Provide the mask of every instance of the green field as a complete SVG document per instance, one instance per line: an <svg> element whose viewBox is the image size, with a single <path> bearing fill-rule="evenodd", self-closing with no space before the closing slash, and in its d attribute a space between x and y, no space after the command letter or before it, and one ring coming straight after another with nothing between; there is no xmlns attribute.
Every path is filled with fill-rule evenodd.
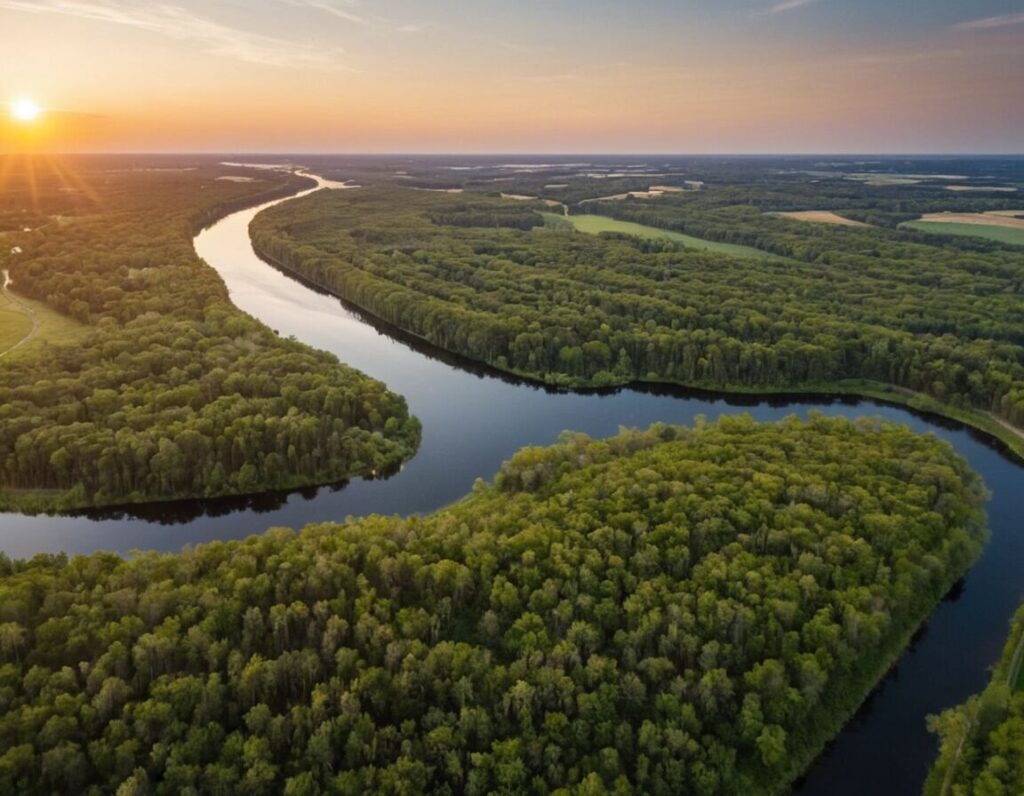
<svg viewBox="0 0 1024 796"><path fill-rule="evenodd" d="M0 355L16 345L30 333L33 325L31 317L23 310L12 302L6 292L1 292L0 297Z"/></svg>
<svg viewBox="0 0 1024 796"><path fill-rule="evenodd" d="M551 213L542 213L548 226L563 226L567 222L572 224L577 231L589 234L599 234L603 232L612 232L636 236L642 238L669 239L690 248L712 251L738 257L765 259L776 258L773 254L748 246L715 242L672 231L611 218L599 215L573 215L567 217Z"/></svg>
<svg viewBox="0 0 1024 796"><path fill-rule="evenodd" d="M0 356L17 357L45 342L57 344L77 342L89 328L57 312L40 302L13 295L6 290L0 289ZM24 339L31 335L31 340Z"/></svg>
<svg viewBox="0 0 1024 796"><path fill-rule="evenodd" d="M958 235L980 237L1008 244L1024 245L1024 231L1003 226L941 222L916 221L902 223L900 226L932 234Z"/></svg>

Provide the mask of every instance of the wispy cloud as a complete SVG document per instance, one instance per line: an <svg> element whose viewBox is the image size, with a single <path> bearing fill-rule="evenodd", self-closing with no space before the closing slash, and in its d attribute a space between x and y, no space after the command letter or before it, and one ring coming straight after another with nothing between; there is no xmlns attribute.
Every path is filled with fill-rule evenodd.
<svg viewBox="0 0 1024 796"><path fill-rule="evenodd" d="M362 13L358 10L360 6L360 0L280 0L278 1L293 7L310 9L323 12L345 21L370 28L377 31L392 32L408 35L421 32L429 24L417 24L411 23L399 24L389 17L371 13Z"/></svg>
<svg viewBox="0 0 1024 796"><path fill-rule="evenodd" d="M251 63L278 67L328 69L345 69L336 59L337 51L327 51L276 37L240 30L197 15L178 5L164 3L144 4L123 0L0 0L0 9L30 13L59 15L125 26L166 36L170 38L195 42L208 52Z"/></svg>
<svg viewBox="0 0 1024 796"><path fill-rule="evenodd" d="M346 21L361 25L366 23L366 18L354 11L358 4L355 0L280 0L288 5L321 11Z"/></svg>
<svg viewBox="0 0 1024 796"><path fill-rule="evenodd" d="M967 21L957 24L953 27L960 30L981 30L1004 27L1014 25L1024 24L1024 13L1012 13Z"/></svg>
<svg viewBox="0 0 1024 796"><path fill-rule="evenodd" d="M768 12L770 14L776 14L783 13L797 9L817 1L815 0L784 0L771 8Z"/></svg>

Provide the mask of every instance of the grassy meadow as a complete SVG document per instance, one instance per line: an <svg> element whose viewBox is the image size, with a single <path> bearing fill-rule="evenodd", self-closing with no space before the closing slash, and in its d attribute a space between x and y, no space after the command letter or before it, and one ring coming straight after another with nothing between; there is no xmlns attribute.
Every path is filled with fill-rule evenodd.
<svg viewBox="0 0 1024 796"><path fill-rule="evenodd" d="M748 246L711 241L672 231L598 215L572 215L567 217L551 213L544 213L545 221L550 226L563 226L568 222L579 232L596 235L605 232L611 232L636 236L642 238L672 240L690 248L716 252L738 257L765 259L775 258L770 253Z"/></svg>
<svg viewBox="0 0 1024 796"><path fill-rule="evenodd" d="M932 234L958 235L980 237L1004 243L1018 245L1024 245L1024 229L1016 229L1004 226L945 222L915 221L909 221L900 226Z"/></svg>

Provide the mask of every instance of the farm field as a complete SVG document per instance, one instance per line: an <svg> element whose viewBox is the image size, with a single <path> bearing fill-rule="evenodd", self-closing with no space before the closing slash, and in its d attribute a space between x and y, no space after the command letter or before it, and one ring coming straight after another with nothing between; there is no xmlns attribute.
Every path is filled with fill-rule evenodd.
<svg viewBox="0 0 1024 796"><path fill-rule="evenodd" d="M689 248L721 253L739 257L762 259L774 258L773 254L751 247L742 245L716 242L672 231L597 215L577 215L565 217L549 213L544 213L545 221L550 227L569 222L577 231L595 235L605 232L611 232L636 236L647 239L667 239L680 243Z"/></svg>
<svg viewBox="0 0 1024 796"><path fill-rule="evenodd" d="M51 309L41 302L14 295L4 288L0 293L0 357L11 358L36 350L38 346L48 343L71 343L81 339L87 331L87 327Z"/></svg>
<svg viewBox="0 0 1024 796"><path fill-rule="evenodd" d="M989 225L1024 230L1024 210L998 210L975 213L965 213L949 212L929 213L922 216L920 220L926 222L961 224Z"/></svg>
<svg viewBox="0 0 1024 796"><path fill-rule="evenodd" d="M905 222L901 227L913 229L932 234L959 235L979 237L1003 243L1018 245L1024 245L1024 222L1018 227L1010 226L997 223L997 216L992 216L992 223L982 223L974 221L956 221L925 220Z"/></svg>
<svg viewBox="0 0 1024 796"><path fill-rule="evenodd" d="M29 315L13 302L5 290L0 296L0 356L15 346L31 332L33 324Z"/></svg>

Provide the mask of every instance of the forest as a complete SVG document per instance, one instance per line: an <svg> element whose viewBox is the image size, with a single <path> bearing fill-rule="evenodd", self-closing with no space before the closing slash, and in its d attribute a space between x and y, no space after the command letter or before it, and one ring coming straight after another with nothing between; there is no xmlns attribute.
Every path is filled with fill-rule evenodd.
<svg viewBox="0 0 1024 796"><path fill-rule="evenodd" d="M972 562L985 540L982 484L946 442L879 421L814 417L761 425L745 415L687 427L658 425L599 441L569 432L552 448L524 448L461 502L425 517L372 517L293 531L277 528L239 542L213 542L175 554L38 555L30 560L0 559L0 789L19 793L482 794L781 794L854 710L937 601Z"/></svg>
<svg viewBox="0 0 1024 796"><path fill-rule="evenodd" d="M608 233L590 236L530 222L548 207L541 201L504 201L492 192L434 193L384 182L358 191L321 193L269 209L255 218L249 231L257 248L267 260L297 273L384 320L441 347L507 371L556 385L600 387L647 380L727 390L831 390L850 382L930 397L940 408L994 414L1008 424L1024 426L1024 272L1021 251L979 239L945 238L886 228L852 228L795 221L765 214L783 204L736 205L741 192L729 186L674 194L658 199L602 202L603 213L704 238L756 247L778 256L759 261L688 249L673 242ZM995 200L954 198L978 207Z"/></svg>
<svg viewBox="0 0 1024 796"><path fill-rule="evenodd" d="M994 667L990 683L981 694L973 696L965 703L936 716L929 717L929 728L940 737L940 754L930 773L924 789L924 796L1010 796L1024 792L1024 685L1021 678L1021 665L1024 654L1024 606L1013 617L1009 636L1001 656Z"/></svg>
<svg viewBox="0 0 1024 796"><path fill-rule="evenodd" d="M11 273L15 290L89 326L88 337L71 346L43 340L0 362L0 507L36 510L246 493L340 481L352 475L383 474L398 467L418 446L419 427L402 398L328 354L280 337L232 305L219 275L196 256L190 238L203 226L233 210L310 187L307 179L270 171L251 183L222 178L237 171L213 164L137 169L112 168L124 162L82 159L72 172L39 170L21 175L9 167L2 213L27 218L51 215L51 222L12 235L22 252L0 254L0 264ZM36 208L31 215L17 211L23 205Z"/></svg>

